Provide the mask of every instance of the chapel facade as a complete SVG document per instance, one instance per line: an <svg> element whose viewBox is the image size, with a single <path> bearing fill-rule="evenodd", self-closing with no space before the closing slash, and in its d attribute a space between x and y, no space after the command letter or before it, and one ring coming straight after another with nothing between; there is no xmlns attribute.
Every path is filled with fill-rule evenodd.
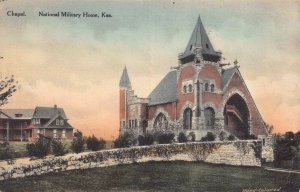
<svg viewBox="0 0 300 192"><path fill-rule="evenodd" d="M141 135L158 131L165 132L173 132L176 136L181 132L188 134L193 131L196 136L196 140L199 140L209 132L211 132L217 135L222 131L235 136L240 139L246 139L252 134L258 137L266 137L268 134L265 124L240 72L237 61L232 65L221 63L222 53L214 49L205 30L200 17L199 18L185 50L178 57L179 63L177 67L172 68L154 89L147 98L141 98L135 95L131 85L126 67L124 68L119 85L119 100L120 134L127 132L137 135Z"/></svg>

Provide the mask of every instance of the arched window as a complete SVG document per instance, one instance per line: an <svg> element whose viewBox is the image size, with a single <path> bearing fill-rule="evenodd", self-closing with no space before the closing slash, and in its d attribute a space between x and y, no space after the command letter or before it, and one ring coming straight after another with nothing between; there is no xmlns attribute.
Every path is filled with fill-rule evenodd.
<svg viewBox="0 0 300 192"><path fill-rule="evenodd" d="M209 87L208 83L205 83L205 91L209 91Z"/></svg>
<svg viewBox="0 0 300 192"><path fill-rule="evenodd" d="M185 84L183 87L183 93L186 93L187 91L187 86Z"/></svg>
<svg viewBox="0 0 300 192"><path fill-rule="evenodd" d="M189 84L188 88L189 92L192 92L193 88L191 84Z"/></svg>
<svg viewBox="0 0 300 192"><path fill-rule="evenodd" d="M188 108L184 110L183 117L183 128L186 129L191 129L192 127L192 110L189 108Z"/></svg>
<svg viewBox="0 0 300 192"><path fill-rule="evenodd" d="M154 129L157 130L164 130L168 128L168 122L166 117L163 113L159 113L156 118L154 122Z"/></svg>
<svg viewBox="0 0 300 192"><path fill-rule="evenodd" d="M214 84L212 84L210 85L211 89L211 92L214 92Z"/></svg>
<svg viewBox="0 0 300 192"><path fill-rule="evenodd" d="M215 113L213 109L210 107L204 109L205 123L206 128L213 128L214 126L215 117Z"/></svg>

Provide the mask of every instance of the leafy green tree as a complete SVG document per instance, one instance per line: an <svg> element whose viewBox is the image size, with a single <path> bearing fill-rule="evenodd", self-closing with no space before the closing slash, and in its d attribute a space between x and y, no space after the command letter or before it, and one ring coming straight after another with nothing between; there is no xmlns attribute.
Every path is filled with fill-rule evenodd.
<svg viewBox="0 0 300 192"><path fill-rule="evenodd" d="M78 153L83 152L84 150L84 144L85 142L83 137L82 132L78 131L74 134L74 136L71 147L73 151L73 152Z"/></svg>
<svg viewBox="0 0 300 192"><path fill-rule="evenodd" d="M180 132L177 139L178 139L178 142L181 143L187 142L188 139L187 139L186 135L182 132Z"/></svg>
<svg viewBox="0 0 300 192"><path fill-rule="evenodd" d="M144 135L139 135L138 140L138 142L139 146L152 145L154 141L154 136L151 134L147 133Z"/></svg>
<svg viewBox="0 0 300 192"><path fill-rule="evenodd" d="M93 134L92 136L87 138L86 142L87 144L87 148L93 151L97 151L105 148L106 141L105 140L101 138L100 139L96 138Z"/></svg>
<svg viewBox="0 0 300 192"><path fill-rule="evenodd" d="M32 156L40 158L47 156L50 153L51 149L51 140L48 138L40 134L38 140L34 143L28 144L27 143L26 148L28 152L29 156Z"/></svg>
<svg viewBox="0 0 300 192"><path fill-rule="evenodd" d="M52 151L55 156L62 156L67 153L66 149L65 145L66 146L60 139L52 139L51 145L52 147Z"/></svg>
<svg viewBox="0 0 300 192"><path fill-rule="evenodd" d="M0 76L0 106L4 105L8 103L8 98L12 96L13 93L17 91L17 87L18 83L15 79L13 75L9 77L4 77Z"/></svg>
<svg viewBox="0 0 300 192"><path fill-rule="evenodd" d="M123 133L125 134L120 134L118 138L114 141L114 146L117 148L122 148L129 147L135 145L137 141L134 136L134 135L131 134L127 132Z"/></svg>

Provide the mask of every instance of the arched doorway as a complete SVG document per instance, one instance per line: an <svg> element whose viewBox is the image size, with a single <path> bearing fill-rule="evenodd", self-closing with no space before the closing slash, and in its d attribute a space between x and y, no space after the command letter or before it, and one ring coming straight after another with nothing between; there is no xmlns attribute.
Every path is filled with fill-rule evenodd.
<svg viewBox="0 0 300 192"><path fill-rule="evenodd" d="M155 119L154 124L154 129L157 130L166 130L168 127L168 122L166 117L163 113L159 113Z"/></svg>
<svg viewBox="0 0 300 192"><path fill-rule="evenodd" d="M192 110L190 108L186 108L184 111L183 116L183 128L186 129L191 129L192 127Z"/></svg>
<svg viewBox="0 0 300 192"><path fill-rule="evenodd" d="M206 129L212 129L214 128L215 114L215 113L213 109L214 108L208 107L204 109L205 125Z"/></svg>
<svg viewBox="0 0 300 192"><path fill-rule="evenodd" d="M246 103L244 99L238 94L235 94L229 98L225 105L224 110L224 119L225 129L236 136L241 139L247 138L249 134L249 127L248 123L249 117L249 111Z"/></svg>

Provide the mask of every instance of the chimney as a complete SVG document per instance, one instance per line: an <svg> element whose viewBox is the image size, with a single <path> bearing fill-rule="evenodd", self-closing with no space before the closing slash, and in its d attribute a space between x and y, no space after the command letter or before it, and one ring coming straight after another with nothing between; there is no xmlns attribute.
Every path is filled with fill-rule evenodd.
<svg viewBox="0 0 300 192"><path fill-rule="evenodd" d="M55 109L57 109L57 105L55 103L54 108Z"/></svg>

